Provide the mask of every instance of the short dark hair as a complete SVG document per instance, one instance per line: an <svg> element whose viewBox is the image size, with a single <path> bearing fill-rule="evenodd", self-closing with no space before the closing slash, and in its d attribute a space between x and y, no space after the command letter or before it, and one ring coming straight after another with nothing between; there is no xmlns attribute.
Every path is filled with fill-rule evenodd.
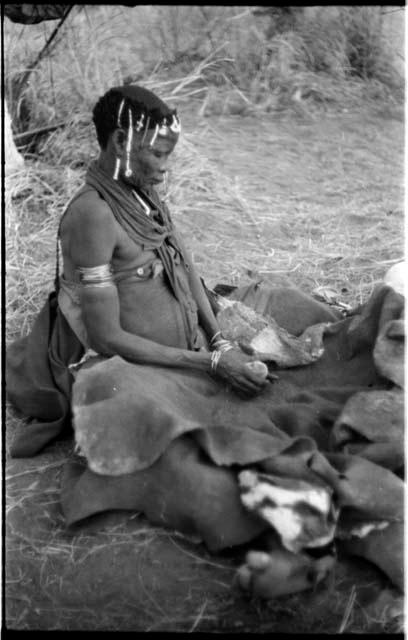
<svg viewBox="0 0 408 640"><path fill-rule="evenodd" d="M129 113L130 108L133 124L143 113L149 116L150 120L149 128L153 127L162 119L170 116L176 111L167 106L163 101L150 91L141 87L134 85L125 85L120 87L115 87L111 89L100 98L93 109L93 120L96 130L98 142L101 148L105 149L108 143L110 136L117 127L129 127L130 118ZM119 113L121 113L120 122L118 122ZM122 110L119 108L123 100Z"/></svg>
<svg viewBox="0 0 408 640"><path fill-rule="evenodd" d="M117 119L119 107L123 97L121 93L115 89L111 89L103 96L97 102L93 110L93 122L95 126L98 142L102 150L106 148L110 136L117 127Z"/></svg>

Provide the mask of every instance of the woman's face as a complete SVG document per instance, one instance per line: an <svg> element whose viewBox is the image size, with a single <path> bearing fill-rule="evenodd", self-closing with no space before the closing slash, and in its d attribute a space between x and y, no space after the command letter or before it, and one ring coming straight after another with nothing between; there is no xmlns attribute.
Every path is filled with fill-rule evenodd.
<svg viewBox="0 0 408 640"><path fill-rule="evenodd" d="M125 174L126 168L126 150L122 158L120 178L129 185L141 188L148 188L159 184L163 182L167 170L168 160L175 147L177 140L176 136L168 137L157 137L152 147L148 144L151 137L150 130L142 147L135 136L130 154L129 163L129 167L132 171L132 175L127 178Z"/></svg>

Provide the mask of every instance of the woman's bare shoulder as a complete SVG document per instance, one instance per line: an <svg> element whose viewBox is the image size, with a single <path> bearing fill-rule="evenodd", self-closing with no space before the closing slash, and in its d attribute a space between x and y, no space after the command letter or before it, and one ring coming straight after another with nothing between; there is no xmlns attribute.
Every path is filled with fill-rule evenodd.
<svg viewBox="0 0 408 640"><path fill-rule="evenodd" d="M101 229L106 228L111 230L116 226L114 217L110 207L101 197L95 189L89 189L78 195L75 199L68 207L64 221L68 224L64 225L71 229L79 228L83 233L90 225L94 230L96 226Z"/></svg>
<svg viewBox="0 0 408 640"><path fill-rule="evenodd" d="M110 208L97 192L89 190L79 195L69 206L62 222L60 232L63 254L71 260L74 265L91 266L110 262L116 247L118 239L118 232L117 223Z"/></svg>

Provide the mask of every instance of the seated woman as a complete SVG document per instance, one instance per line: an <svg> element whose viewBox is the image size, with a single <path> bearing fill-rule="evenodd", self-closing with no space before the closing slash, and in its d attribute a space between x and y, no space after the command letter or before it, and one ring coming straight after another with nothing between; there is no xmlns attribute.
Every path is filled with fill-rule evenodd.
<svg viewBox="0 0 408 640"><path fill-rule="evenodd" d="M358 553L378 563L396 584L401 584L400 552L378 561L378 547L385 549L402 530L402 482L392 470L363 458L331 451L330 432L347 399L358 391L390 386L374 365L373 348L383 320L401 316L402 296L395 302L391 288L381 288L365 308L347 319L295 289L281 289L265 283L237 289L231 297L277 320L282 327L298 335L313 324L324 323L324 355L308 366L263 371L252 365L260 356L247 353L222 335L216 304L211 304L186 247L155 187L162 181L181 130L178 114L147 89L129 85L110 89L95 105L93 117L101 153L87 171L84 186L73 196L61 220L59 234L63 260L63 275L57 279L58 298L51 296L28 337L9 347L7 381L9 398L26 415L36 419L14 440L13 456L34 455L72 422L81 458L69 463L62 492L62 504L68 525L100 512L124 508L144 512L150 521L199 536L212 551L252 542L262 551L252 551L239 574L242 584L267 597L304 589L323 579L333 565L332 542L338 533L352 539L368 523L368 531ZM380 481L383 492L378 496L375 487Z"/></svg>

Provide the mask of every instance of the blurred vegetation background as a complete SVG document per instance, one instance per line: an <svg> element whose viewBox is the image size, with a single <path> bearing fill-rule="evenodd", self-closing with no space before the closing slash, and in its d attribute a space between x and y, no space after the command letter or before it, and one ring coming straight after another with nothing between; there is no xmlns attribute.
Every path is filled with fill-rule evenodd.
<svg viewBox="0 0 408 640"><path fill-rule="evenodd" d="M330 108L349 108L364 100L379 101L391 106L402 105L404 98L404 49L403 6L258 6L166 6L74 5L68 17L44 55L27 76L27 71L36 59L58 24L55 20L28 25L16 24L5 18L5 91L16 134L60 122L83 123L87 121L93 104L110 86L127 82L136 82L155 88L168 100L185 100L202 115L221 114L242 114L287 110L312 112Z"/></svg>

